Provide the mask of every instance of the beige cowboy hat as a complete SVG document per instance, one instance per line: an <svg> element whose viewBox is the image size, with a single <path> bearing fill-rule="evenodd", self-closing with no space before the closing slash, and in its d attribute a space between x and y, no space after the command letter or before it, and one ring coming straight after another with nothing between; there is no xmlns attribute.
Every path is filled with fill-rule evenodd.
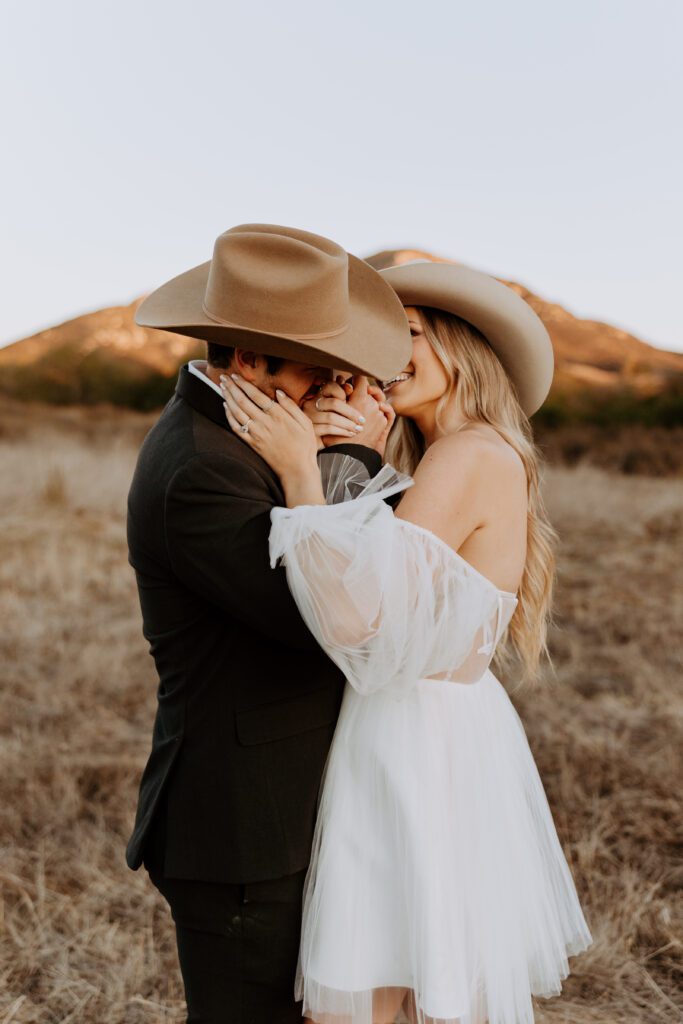
<svg viewBox="0 0 683 1024"><path fill-rule="evenodd" d="M552 344L545 326L526 301L510 288L486 274L461 265L423 260L416 260L380 271L382 277L393 287L404 306L426 306L455 314L477 328L484 335L514 384L519 402L526 415L531 416L543 403L549 391L554 371L554 360Z"/></svg>
<svg viewBox="0 0 683 1024"><path fill-rule="evenodd" d="M394 290L372 267L327 238L298 229L266 224L246 224L231 228L216 239L212 259L177 276L148 295L136 312L136 324L288 359L385 378L398 373L411 356L411 337L403 307Z"/></svg>

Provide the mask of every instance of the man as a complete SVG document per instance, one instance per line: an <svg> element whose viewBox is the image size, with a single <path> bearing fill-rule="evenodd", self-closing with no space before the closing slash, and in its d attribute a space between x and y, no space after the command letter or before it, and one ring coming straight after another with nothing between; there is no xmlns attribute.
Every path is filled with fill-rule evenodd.
<svg viewBox="0 0 683 1024"><path fill-rule="evenodd" d="M404 367L411 353L410 331L399 299L378 273L328 239L298 230L268 225L243 225L218 237L212 260L171 280L149 296L138 310L137 323L207 340L209 359L182 367L176 392L142 446L128 498L129 559L136 572L145 633L160 679L151 753L142 777L135 827L125 854L132 870L143 863L173 912L190 1022L299 1022L302 1008L293 998L303 883L309 859L319 786L341 701L344 679L309 633L288 590L284 568L269 568L270 509L285 502L280 482L264 461L228 428L219 385L220 374L234 370L272 396L279 387L303 407L317 395L318 435L328 442L347 433L351 441L321 449L320 459L337 450L354 455L373 476L382 464L377 450L387 423L362 376L349 401L334 377L334 367L387 379Z"/></svg>

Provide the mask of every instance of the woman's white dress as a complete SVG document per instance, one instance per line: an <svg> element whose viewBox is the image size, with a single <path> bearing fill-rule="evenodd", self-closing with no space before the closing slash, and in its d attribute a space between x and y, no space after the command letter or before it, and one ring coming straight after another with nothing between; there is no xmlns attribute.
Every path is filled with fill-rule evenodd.
<svg viewBox="0 0 683 1024"><path fill-rule="evenodd" d="M412 479L387 466L371 481L354 476L359 464L345 456L327 458L327 505L271 510L270 563L285 562L289 585L307 625L347 678L341 711L322 782L311 860L305 883L301 943L295 990L304 1014L323 1024L368 1024L398 1020L460 1024L527 1024L533 1020L531 995L557 995L568 972L568 956L584 950L592 941L521 721L489 663L514 611L517 597L500 590L433 533L396 517L384 499L411 485Z"/></svg>

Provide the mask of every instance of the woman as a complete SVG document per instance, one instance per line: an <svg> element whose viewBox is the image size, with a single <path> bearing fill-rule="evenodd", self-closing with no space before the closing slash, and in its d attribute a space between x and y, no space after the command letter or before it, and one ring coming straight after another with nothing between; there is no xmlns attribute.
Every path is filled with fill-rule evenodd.
<svg viewBox="0 0 683 1024"><path fill-rule="evenodd" d="M271 513L271 565L283 558L290 587L309 628L347 677L344 700L324 776L306 888L296 992L306 1016L320 1024L381 1024L401 1020L448 1024L525 1024L533 1020L531 995L556 995L568 970L567 958L592 942L520 719L489 664L503 635L517 654L525 676L534 678L545 649L553 573L552 533L539 495L537 461L527 417L544 401L552 374L552 348L541 322L517 294L485 275L451 265L417 262L384 272L406 307L413 337L412 359L402 375L383 383L387 421L399 416L387 440L387 462L374 480L356 478L358 464L343 455L333 457L325 504L312 421L280 391L276 406L247 382L226 381L226 413L233 431L251 421L245 439L271 464L285 484L288 506ZM393 512L386 499L402 494Z"/></svg>

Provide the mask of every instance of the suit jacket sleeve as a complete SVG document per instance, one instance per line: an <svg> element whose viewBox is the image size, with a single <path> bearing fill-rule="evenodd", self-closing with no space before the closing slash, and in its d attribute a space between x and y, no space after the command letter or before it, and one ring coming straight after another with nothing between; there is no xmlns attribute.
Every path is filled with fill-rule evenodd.
<svg viewBox="0 0 683 1024"><path fill-rule="evenodd" d="M189 588L239 621L289 647L304 650L318 649L318 644L304 623L289 589L284 568L270 569L269 556L270 511L276 503L265 479L249 464L221 453L196 454L176 472L167 489L165 507L165 528L168 557L174 572ZM358 445L338 445L324 451L343 450L360 458L373 477L381 465L381 459L375 452Z"/></svg>
<svg viewBox="0 0 683 1024"><path fill-rule="evenodd" d="M318 453L319 461L329 455L340 454L347 454L352 456L363 464L367 470L370 478L375 477L382 467L382 458L377 451L366 446L365 445L342 442L322 449Z"/></svg>

